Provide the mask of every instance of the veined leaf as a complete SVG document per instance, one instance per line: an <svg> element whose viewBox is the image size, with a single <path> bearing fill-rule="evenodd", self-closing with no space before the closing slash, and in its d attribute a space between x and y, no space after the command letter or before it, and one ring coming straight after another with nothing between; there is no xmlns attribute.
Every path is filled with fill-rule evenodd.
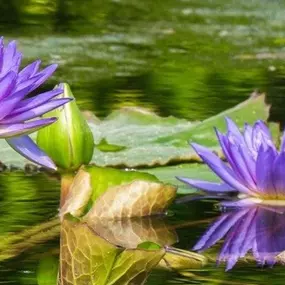
<svg viewBox="0 0 285 285"><path fill-rule="evenodd" d="M151 217L135 218L118 220L102 219L98 218L92 219L87 221L88 225L99 235L113 244L123 247L128 248L135 248L141 243L148 241L162 245L171 245L177 242L178 238L175 231L169 228L164 219L157 217Z"/></svg>
<svg viewBox="0 0 285 285"><path fill-rule="evenodd" d="M112 187L106 192L98 198L86 217L87 219L98 218L118 219L123 218L150 216L164 213L175 197L176 193L176 188L172 186L159 183L136 180L136 181L126 184L120 186Z"/></svg>
<svg viewBox="0 0 285 285"><path fill-rule="evenodd" d="M124 171L116 169L96 167L97 166L89 166L83 168L79 171L70 187L70 191L67 196L66 201L61 210L61 216L69 213L77 217L81 216L86 211L91 208L85 219L102 218L117 219L125 217L140 217L163 213L175 197L176 193L176 188L170 185L159 183L156 177L147 173L132 171Z"/></svg>

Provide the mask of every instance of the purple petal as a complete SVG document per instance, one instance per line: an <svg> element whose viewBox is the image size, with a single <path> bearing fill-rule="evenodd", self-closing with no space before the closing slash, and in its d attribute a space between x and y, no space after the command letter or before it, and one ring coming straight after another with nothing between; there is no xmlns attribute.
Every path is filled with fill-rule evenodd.
<svg viewBox="0 0 285 285"><path fill-rule="evenodd" d="M276 192L273 183L273 179L272 175L273 165L276 155L275 151L270 147L266 149L262 146L259 150L256 163L256 180L258 191L259 191L264 194L268 194L274 197L276 197Z"/></svg>
<svg viewBox="0 0 285 285"><path fill-rule="evenodd" d="M254 161L247 151L246 147L238 147L238 151L237 148L234 153L232 149L237 147L236 146L236 145L230 142L227 136L226 136L222 134L216 129L216 134L218 138L224 154L227 160L235 172L243 182L247 181L247 185L253 189L255 188L255 165ZM238 158L242 162L238 163ZM243 164L246 167L242 167ZM231 134L230 132L227 133Z"/></svg>
<svg viewBox="0 0 285 285"><path fill-rule="evenodd" d="M5 76L0 79L0 87L1 85L0 92L0 103L2 99L10 95L15 86L16 80L16 73L12 72L8 72ZM2 106L1 109L3 108L4 109Z"/></svg>
<svg viewBox="0 0 285 285"><path fill-rule="evenodd" d="M52 64L44 69L40 72L35 75L40 77L33 85L30 91L30 92L36 89L37 88L51 76L57 68L59 66L56 64Z"/></svg>
<svg viewBox="0 0 285 285"><path fill-rule="evenodd" d="M62 94L63 90L61 89L54 89L56 90L49 91L38 95L27 99L20 102L12 112L11 115L15 115L32 109L41 105L47 102L56 96Z"/></svg>
<svg viewBox="0 0 285 285"><path fill-rule="evenodd" d="M185 183L190 185L192 187L196 188L209 192L228 192L237 191L225 183L219 183L204 181L181 177L175 177L179 180Z"/></svg>
<svg viewBox="0 0 285 285"><path fill-rule="evenodd" d="M40 116L69 102L73 99L70 98L63 98L59 99L55 99L48 102L33 109L19 114L6 117L5 119L0 122L3 124L11 124L18 123L32 119Z"/></svg>
<svg viewBox="0 0 285 285"><path fill-rule="evenodd" d="M232 170L215 155L209 150L208 149L201 146L193 143L192 146L205 163L224 181L230 186L238 191L248 194L252 194L252 192L245 186L239 182L236 176Z"/></svg>
<svg viewBox="0 0 285 285"><path fill-rule="evenodd" d="M5 108L0 109L0 120L1 120L11 113L12 111L19 102L29 93L31 89L31 85L25 83L27 83L31 80L29 80L25 82L24 86L22 86L22 88L18 90L16 90L20 87L18 85L17 87L13 94L3 99L1 102L2 105L5 105Z"/></svg>
<svg viewBox="0 0 285 285"><path fill-rule="evenodd" d="M0 72L2 71L3 61L4 44L4 40L3 36L1 37L0 38Z"/></svg>
<svg viewBox="0 0 285 285"><path fill-rule="evenodd" d="M56 170L56 167L52 160L40 149L38 147L29 136L21 136L19 137L7 139L8 144L16 151L23 156L33 162L40 165L53 170Z"/></svg>
<svg viewBox="0 0 285 285"><path fill-rule="evenodd" d="M261 121L258 121L254 124L253 129L252 138L253 142L252 144L256 151L258 151L260 146L262 145L265 149L270 146L271 147L276 151L276 148L271 136L270 132L268 128L265 124L265 123Z"/></svg>
<svg viewBox="0 0 285 285"><path fill-rule="evenodd" d="M55 118L49 118L45 119L41 119L24 123L16 124L12 124L4 125L0 124L0 138L8 138L16 136L20 136L22 135L31 133L45 126L49 125L53 123L58 119Z"/></svg>
<svg viewBox="0 0 285 285"><path fill-rule="evenodd" d="M273 165L272 176L273 185L274 185L277 196L285 197L285 152L281 152L276 158Z"/></svg>
<svg viewBox="0 0 285 285"><path fill-rule="evenodd" d="M240 180L241 182L242 180L242 184L246 185L248 189L254 190L256 187L255 181L253 179L250 173L249 172L249 167L244 160L240 150L242 146L233 144L229 142L229 151L231 155L232 159L232 165L231 165L234 171L239 174Z"/></svg>
<svg viewBox="0 0 285 285"><path fill-rule="evenodd" d="M41 77L41 75L36 75L34 76L33 77L26 80L18 84L17 83L17 87L15 91L15 92L19 92L19 93L23 91L24 90L29 90L26 92L27 93L21 96L22 99L29 91L30 93L34 85Z"/></svg>
<svg viewBox="0 0 285 285"><path fill-rule="evenodd" d="M256 150L253 149L252 135L253 131L253 130L252 126L248 125L250 124L245 124L244 129L244 139L247 146L251 153Z"/></svg>
<svg viewBox="0 0 285 285"><path fill-rule="evenodd" d="M11 66L13 66L13 59L16 53L16 41L11 41L4 50L3 57L3 63L1 73L4 74L10 70Z"/></svg>
<svg viewBox="0 0 285 285"><path fill-rule="evenodd" d="M228 130L229 131L227 132L232 134L233 143L239 144L243 144L244 143L244 139L238 127L234 122L233 120L228 117L225 117L227 125Z"/></svg>
<svg viewBox="0 0 285 285"><path fill-rule="evenodd" d="M22 82L27 80L35 75L39 68L41 61L39 60L36 61L30 64L20 71L18 75L18 83L22 83Z"/></svg>
<svg viewBox="0 0 285 285"><path fill-rule="evenodd" d="M229 146L229 142L228 137L219 132L215 127L215 131L220 144L223 152L226 159L232 167L233 166L235 165L231 156Z"/></svg>
<svg viewBox="0 0 285 285"><path fill-rule="evenodd" d="M252 158L254 157L250 154L250 150L248 148L240 146L238 151L243 159L247 168L247 170L251 177L255 186L256 186L256 161Z"/></svg>

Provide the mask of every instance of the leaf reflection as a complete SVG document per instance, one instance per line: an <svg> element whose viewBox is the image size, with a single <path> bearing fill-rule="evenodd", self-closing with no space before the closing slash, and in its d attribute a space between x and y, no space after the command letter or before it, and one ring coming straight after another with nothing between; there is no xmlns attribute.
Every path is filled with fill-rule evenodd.
<svg viewBox="0 0 285 285"><path fill-rule="evenodd" d="M177 271L194 268L199 268L205 265L207 261L205 257L199 254L171 247L172 244L177 242L177 236L174 230L170 230L164 220L160 217L151 217L118 220L100 219L99 218L90 220L76 221L69 220L68 216L62 221L60 255L60 263L59 284L64 285L75 284L79 285L86 284L144 284L151 270L158 266L164 269Z"/></svg>
<svg viewBox="0 0 285 285"><path fill-rule="evenodd" d="M144 218L139 218L118 220L100 219L95 219L88 221L88 225L99 235L110 242L119 246L129 248L136 248L138 244L146 241L150 241L162 245L171 245L177 242L178 238L174 230L170 230L162 218L158 217L146 217Z"/></svg>
<svg viewBox="0 0 285 285"><path fill-rule="evenodd" d="M147 277L148 272L157 265L165 253L164 247L157 250L129 249L124 249L110 243L103 238L99 236L85 223L64 220L62 224L61 240L60 277L60 285L73 284L133 284L129 281L140 280L139 284L143 284L143 280Z"/></svg>
<svg viewBox="0 0 285 285"><path fill-rule="evenodd" d="M266 265L272 267L278 260L277 255L281 252L285 250L285 207L278 207L254 206L252 207L244 208L225 213L218 218L209 228L206 232L200 239L194 247L195 250L204 251L218 242L222 239L224 239L223 245L217 260L218 264L223 261L227 263L226 270L230 270L240 258L244 258L250 251L258 264L262 266Z"/></svg>

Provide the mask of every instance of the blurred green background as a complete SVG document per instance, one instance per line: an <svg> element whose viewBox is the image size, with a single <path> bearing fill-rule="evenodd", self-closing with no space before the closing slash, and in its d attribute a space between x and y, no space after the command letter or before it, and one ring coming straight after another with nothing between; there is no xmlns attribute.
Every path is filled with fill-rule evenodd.
<svg viewBox="0 0 285 285"><path fill-rule="evenodd" d="M81 108L95 111L96 115L103 116L120 107L137 105L146 107L164 116L171 114L192 120L203 119L243 101L255 89L267 92L278 103L283 102L284 88L284 78L285 38L284 33L285 19L284 14L285 2L281 0L166 0L162 1L142 0L2 0L0 4L0 33L7 38L16 38L25 56L25 63L40 57L45 64L57 62L60 66L54 77L49 81L50 87L60 81L69 82Z"/></svg>

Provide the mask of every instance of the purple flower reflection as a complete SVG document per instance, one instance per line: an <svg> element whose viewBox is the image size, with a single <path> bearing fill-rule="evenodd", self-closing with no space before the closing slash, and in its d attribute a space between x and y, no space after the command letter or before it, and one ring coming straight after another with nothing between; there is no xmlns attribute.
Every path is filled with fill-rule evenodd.
<svg viewBox="0 0 285 285"><path fill-rule="evenodd" d="M223 245L217 260L218 264L221 262L227 262L226 270L231 270L239 258L243 258L247 253L251 252L259 265L263 266L264 265L273 266L276 262L276 256L281 252L285 250L285 207L271 207L253 206L225 213L214 222L200 239L194 247L194 250L203 251L212 246L220 240L224 239Z"/></svg>
<svg viewBox="0 0 285 285"><path fill-rule="evenodd" d="M266 200L266 204L273 204L268 201L277 200L285 200L285 177L284 173L285 161L285 142L284 137L279 152L273 142L269 129L263 121L258 121L252 126L246 124L242 133L231 119L226 118L228 131L224 134L216 130L217 137L227 162L226 164L210 150L193 142L192 146L200 157L217 176L221 179L222 183L217 183L181 177L176 177L180 180L193 187L203 190L208 193L223 193L236 192L240 193L239 198L245 199L232 202L226 202L225 205L229 206L248 205L248 204L261 203Z"/></svg>

